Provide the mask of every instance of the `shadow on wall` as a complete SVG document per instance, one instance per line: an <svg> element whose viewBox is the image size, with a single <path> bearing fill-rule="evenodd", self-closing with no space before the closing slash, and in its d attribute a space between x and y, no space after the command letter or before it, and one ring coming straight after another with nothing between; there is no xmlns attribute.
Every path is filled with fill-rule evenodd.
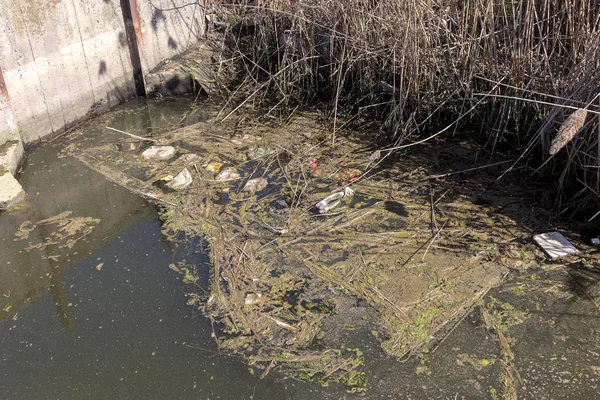
<svg viewBox="0 0 600 400"><path fill-rule="evenodd" d="M126 47L127 45L127 39L125 33L122 31L121 30L118 34L118 38L119 44L121 47Z"/></svg>
<svg viewBox="0 0 600 400"><path fill-rule="evenodd" d="M152 28L155 33L158 29L158 25L160 21L163 21L163 23L166 23L166 18L162 10L158 9L155 8L151 21Z"/></svg>
<svg viewBox="0 0 600 400"><path fill-rule="evenodd" d="M169 35L167 43L170 49L175 50L179 47L177 42L169 33L166 26L166 17L163 10L155 8L152 18L151 23L152 28L155 33L157 33L159 28L159 24L162 20L165 32Z"/></svg>
<svg viewBox="0 0 600 400"><path fill-rule="evenodd" d="M111 89L106 92L106 98L97 101L92 104L87 111L86 116L89 117L99 115L116 105L123 103L129 99L135 96L135 91L131 91L126 87L119 87L113 84ZM111 79L109 77L105 79Z"/></svg>
<svg viewBox="0 0 600 400"><path fill-rule="evenodd" d="M179 48L179 44L174 40L168 31L167 26L167 18L165 12L174 13L178 16L174 17L185 25L188 36L188 45L189 43L189 38L193 35L198 41L202 35L199 30L194 34L194 25L193 21L197 11L201 7L199 2L190 2L181 6L174 6L168 9L160 9L153 5L152 6L154 9L151 21L152 28L155 34L158 33L160 21L164 24L163 31L169 35L168 46L170 49L174 50ZM181 9L189 6L193 6L194 10L190 21L183 15Z"/></svg>
<svg viewBox="0 0 600 400"><path fill-rule="evenodd" d="M105 61L103 60L101 60L99 64L98 75L99 77L105 75L107 72L107 65Z"/></svg>

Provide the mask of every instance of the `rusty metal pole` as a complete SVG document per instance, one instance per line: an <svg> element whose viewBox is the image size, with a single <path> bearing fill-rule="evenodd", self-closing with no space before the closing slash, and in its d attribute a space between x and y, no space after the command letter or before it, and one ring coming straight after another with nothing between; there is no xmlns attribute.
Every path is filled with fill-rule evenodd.
<svg viewBox="0 0 600 400"><path fill-rule="evenodd" d="M142 36L139 14L137 8L136 0L120 0L124 22L130 57L133 70L133 77L137 95L145 97L146 95L144 76L141 62L139 45L141 44Z"/></svg>

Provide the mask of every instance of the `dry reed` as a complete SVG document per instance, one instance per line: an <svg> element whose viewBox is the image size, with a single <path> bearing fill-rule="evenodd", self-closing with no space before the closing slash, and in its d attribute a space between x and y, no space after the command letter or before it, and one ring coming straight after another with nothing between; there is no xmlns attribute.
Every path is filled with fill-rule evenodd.
<svg viewBox="0 0 600 400"><path fill-rule="evenodd" d="M445 134L479 131L492 149L515 149L522 152L521 161L547 175L563 170L556 180L557 205L574 212L600 203L600 140L600 126L596 117L583 127L585 140L574 155L561 155L546 163L544 157L532 157L549 153L556 120L561 117L563 108L586 108L588 113L597 114L596 96L600 91L599 47L600 7L591 0L575 2L556 0L469 0L465 1L375 0L309 0L254 2L234 0L221 8L221 18L232 22L227 32L228 43L240 65L245 89L236 90L239 102L270 101L273 110L316 100L326 102L333 124L333 137L339 127L337 120L341 115L378 122L374 138L390 140L397 146L417 135L426 135L441 126L453 126ZM476 93L487 93L489 97L478 101ZM561 133L572 132L564 127Z"/></svg>
<svg viewBox="0 0 600 400"><path fill-rule="evenodd" d="M569 116L559 129L557 135L552 141L549 153L551 155L555 154L574 138L584 125L587 115L587 110L583 109L578 109Z"/></svg>

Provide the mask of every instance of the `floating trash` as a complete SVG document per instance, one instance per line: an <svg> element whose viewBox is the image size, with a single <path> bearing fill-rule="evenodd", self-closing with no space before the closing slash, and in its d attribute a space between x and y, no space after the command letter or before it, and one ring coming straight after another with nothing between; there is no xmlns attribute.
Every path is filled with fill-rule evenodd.
<svg viewBox="0 0 600 400"><path fill-rule="evenodd" d="M205 167L206 170L210 172L217 172L222 168L223 164L224 163L216 162L209 162Z"/></svg>
<svg viewBox="0 0 600 400"><path fill-rule="evenodd" d="M245 303L246 305L258 303L262 298L262 293L248 293L245 298Z"/></svg>
<svg viewBox="0 0 600 400"><path fill-rule="evenodd" d="M537 235L534 236L534 241L543 249L545 253L553 259L555 259L575 254L579 252L560 232L550 232Z"/></svg>
<svg viewBox="0 0 600 400"><path fill-rule="evenodd" d="M247 182L243 188L243 191L255 192L260 191L267 187L268 183L268 181L264 178L261 177L259 178L252 179Z"/></svg>
<svg viewBox="0 0 600 400"><path fill-rule="evenodd" d="M319 202L315 206L319 213L323 214L338 206L343 198L352 196L356 192L349 187L345 187L343 191L337 192L325 198Z"/></svg>
<svg viewBox="0 0 600 400"><path fill-rule="evenodd" d="M142 157L147 160L159 160L163 161L172 158L176 153L175 147L169 146L151 146L142 153Z"/></svg>
<svg viewBox="0 0 600 400"><path fill-rule="evenodd" d="M173 190L180 191L185 189L189 187L193 182L193 180L189 171L186 167L180 173L175 176L166 186Z"/></svg>
<svg viewBox="0 0 600 400"><path fill-rule="evenodd" d="M248 156L250 159L254 159L261 158L268 155L276 153L277 150L273 148L253 148L248 152Z"/></svg>
<svg viewBox="0 0 600 400"><path fill-rule="evenodd" d="M235 171L235 170L231 168L227 168L217 175L216 180L224 182L227 181L237 180L241 178L240 174Z"/></svg>

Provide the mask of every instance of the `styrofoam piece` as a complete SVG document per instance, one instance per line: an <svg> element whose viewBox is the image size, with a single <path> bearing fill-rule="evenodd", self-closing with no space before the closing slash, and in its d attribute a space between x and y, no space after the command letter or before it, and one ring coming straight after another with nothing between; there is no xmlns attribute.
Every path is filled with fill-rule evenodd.
<svg viewBox="0 0 600 400"><path fill-rule="evenodd" d="M533 239L545 252L549 256L554 259L576 254L579 252L560 232L550 232L541 234L535 235Z"/></svg>

